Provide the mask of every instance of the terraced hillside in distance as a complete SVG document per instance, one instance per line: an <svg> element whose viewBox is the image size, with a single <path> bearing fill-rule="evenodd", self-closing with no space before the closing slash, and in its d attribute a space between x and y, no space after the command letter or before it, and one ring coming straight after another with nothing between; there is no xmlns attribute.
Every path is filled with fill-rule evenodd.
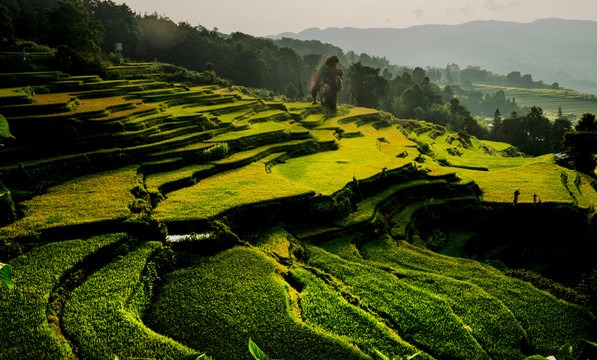
<svg viewBox="0 0 597 360"><path fill-rule="evenodd" d="M481 141L420 120L397 119L378 110L342 106L333 114L317 104L262 100L250 89L240 87L196 86L156 81L155 64L129 64L109 69L118 80L104 80L96 76L72 76L59 72L0 74L0 112L5 124L0 152L0 261L12 266L14 290L0 289L0 359L160 359L205 354L204 359L250 359L249 338L274 359L378 359L377 350L391 358L419 353L415 359L471 359L522 360L534 355L554 355L564 344L571 344L574 357L591 358L597 327L590 300L574 289L594 265L594 214L597 198L593 177L555 165L554 156L524 157L509 144ZM534 271L526 278L521 268Z"/></svg>
<svg viewBox="0 0 597 360"><path fill-rule="evenodd" d="M560 107L564 116L572 120L580 117L586 113L597 113L597 99L593 95L582 93L569 89L562 88L556 89L533 89L494 85L482 84L473 84L471 88L484 94L494 94L500 90L504 91L506 98L511 100L513 97L518 105L527 107L538 106L542 108L547 116L551 119L557 118Z"/></svg>

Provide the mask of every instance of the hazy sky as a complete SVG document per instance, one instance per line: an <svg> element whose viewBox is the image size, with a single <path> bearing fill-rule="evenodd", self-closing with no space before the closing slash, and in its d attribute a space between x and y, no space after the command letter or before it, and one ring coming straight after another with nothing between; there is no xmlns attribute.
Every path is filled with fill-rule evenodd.
<svg viewBox="0 0 597 360"><path fill-rule="evenodd" d="M591 0L364 0L299 0L147 0L125 0L117 3L126 2L135 12L155 12L168 17L176 22L187 21L192 25L202 25L209 29L216 27L225 34L238 31L257 36L272 35L284 32L298 32L311 27L327 28L336 27L378 28L382 27L401 28L425 24L458 24L476 20L500 20L520 22L531 22L540 18L555 18L589 20L597 20L597 0Z"/></svg>

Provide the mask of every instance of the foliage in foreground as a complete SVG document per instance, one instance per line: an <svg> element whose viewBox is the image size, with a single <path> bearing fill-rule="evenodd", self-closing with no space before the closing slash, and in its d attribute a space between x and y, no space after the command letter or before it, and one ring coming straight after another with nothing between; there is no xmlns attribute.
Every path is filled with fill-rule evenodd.
<svg viewBox="0 0 597 360"><path fill-rule="evenodd" d="M66 241L50 244L33 249L26 255L11 261L10 265L14 268L15 280L18 284L11 293L0 292L0 319L3 326L0 335L0 352L4 358L28 358L36 356L41 358L50 359L67 358L72 355L72 350L68 344L57 335L56 328L58 319L53 313L46 314L51 293L58 284L61 277L73 267L85 259L89 255L107 245L123 240L124 234L98 236L90 239Z"/></svg>
<svg viewBox="0 0 597 360"><path fill-rule="evenodd" d="M14 282L12 279L12 269L9 265L1 263L0 264L0 280L5 287L9 290L12 290L14 286Z"/></svg>
<svg viewBox="0 0 597 360"><path fill-rule="evenodd" d="M142 323L132 308L136 305L127 303L133 296L133 291L139 287L143 270L146 266L149 257L162 247L161 243L155 242L145 242L122 258L118 258L114 261L93 274L80 286L75 289L65 305L63 318L64 328L76 344L80 344L80 351L84 357L93 359L110 358L114 353L123 357L140 356L174 356L189 355L196 352L172 340L153 332Z"/></svg>
<svg viewBox="0 0 597 360"><path fill-rule="evenodd" d="M280 276L280 272L286 272L281 266L258 250L237 247L210 257L197 257L186 267L168 274L146 319L147 324L157 331L195 348L210 349L209 356L225 359L247 359L246 347L249 337L263 345L263 351L276 358L293 359L365 359L364 354L347 345L337 337L298 321L296 317L296 294Z"/></svg>

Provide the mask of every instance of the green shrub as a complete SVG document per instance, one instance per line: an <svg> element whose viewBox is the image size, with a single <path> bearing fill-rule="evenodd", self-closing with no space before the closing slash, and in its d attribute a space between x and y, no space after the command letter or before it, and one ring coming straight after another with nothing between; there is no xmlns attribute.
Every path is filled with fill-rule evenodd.
<svg viewBox="0 0 597 360"><path fill-rule="evenodd" d="M221 159L225 158L228 154L229 150L229 147L227 143L220 143L216 145L212 147L211 147L204 151L202 156L205 161L209 161L214 160Z"/></svg>

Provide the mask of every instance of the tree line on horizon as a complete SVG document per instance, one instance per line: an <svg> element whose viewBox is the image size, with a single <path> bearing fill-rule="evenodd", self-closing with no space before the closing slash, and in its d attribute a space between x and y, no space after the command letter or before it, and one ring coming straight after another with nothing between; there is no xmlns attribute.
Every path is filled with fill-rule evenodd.
<svg viewBox="0 0 597 360"><path fill-rule="evenodd" d="M342 63L360 61L373 66L389 66L388 60L352 53L344 54L340 49L332 46L331 54L309 52L301 55L289 47L277 43L272 40L237 32L227 35L220 33L216 28L209 30L200 25L194 26L186 22L176 23L167 17L155 14L136 14L127 4L117 4L110 0L0 0L0 51L21 51L24 47L17 39L27 40L56 49L56 65L68 73L102 73L102 64L107 59L115 61L115 43L123 44L118 56L135 61L154 61L172 64L200 72L216 72L218 76L235 84L249 87L266 89L292 99L307 97L312 75L321 66L328 55L338 55ZM306 46L316 52L323 44L319 43Z"/></svg>

